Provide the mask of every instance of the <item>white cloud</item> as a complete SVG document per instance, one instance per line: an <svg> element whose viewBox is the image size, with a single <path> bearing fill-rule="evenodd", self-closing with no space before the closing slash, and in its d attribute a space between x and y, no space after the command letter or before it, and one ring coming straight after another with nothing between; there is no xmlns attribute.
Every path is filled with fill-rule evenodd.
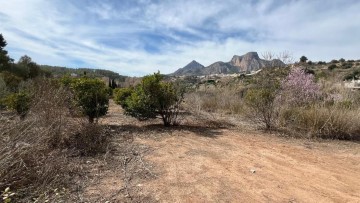
<svg viewBox="0 0 360 203"><path fill-rule="evenodd" d="M233 0L223 1L217 0L207 1L203 0L193 1L162 1L155 3L149 0L122 2L121 6L117 1L92 1L87 4L82 1L11 0L0 0L0 29L8 43L8 49L11 56L16 59L25 54L29 55L40 64L59 65L71 67L77 66L81 60L85 66L109 69L126 75L141 75L151 73L159 70L164 73L170 73L183 66L194 59L206 66L216 61L229 61L233 55L243 54L249 51L256 51L260 53L269 50L275 52L287 50L293 53L296 58L305 55L312 60L330 60L334 58L358 59L360 51L360 12L360 1L354 1L262 1L240 1Z"/></svg>

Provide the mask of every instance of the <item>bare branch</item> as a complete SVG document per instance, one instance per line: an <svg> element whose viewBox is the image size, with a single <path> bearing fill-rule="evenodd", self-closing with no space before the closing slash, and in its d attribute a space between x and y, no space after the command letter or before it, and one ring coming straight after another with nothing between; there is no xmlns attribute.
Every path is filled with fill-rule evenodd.
<svg viewBox="0 0 360 203"><path fill-rule="evenodd" d="M290 52L286 50L277 54L277 59L279 59L280 60L286 64L290 64L294 62L294 59L292 53L290 53Z"/></svg>
<svg viewBox="0 0 360 203"><path fill-rule="evenodd" d="M267 60L272 60L275 56L274 52L268 51L266 51L261 54L264 59Z"/></svg>

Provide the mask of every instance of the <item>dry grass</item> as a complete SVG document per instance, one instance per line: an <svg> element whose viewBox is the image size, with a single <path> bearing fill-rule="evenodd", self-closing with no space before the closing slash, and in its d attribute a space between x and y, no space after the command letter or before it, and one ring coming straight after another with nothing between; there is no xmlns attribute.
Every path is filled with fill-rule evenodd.
<svg viewBox="0 0 360 203"><path fill-rule="evenodd" d="M352 91L336 85L323 82L322 87L324 94L323 99L318 101L310 106L294 107L290 107L285 104L283 104L280 114L279 121L279 127L283 128L284 126L291 133L302 137L311 138L339 139L352 140L360 140L360 123L359 92Z"/></svg>
<svg viewBox="0 0 360 203"><path fill-rule="evenodd" d="M29 91L32 93L34 99L29 112L25 120L20 121L18 117L11 113L5 112L1 113L0 136L0 190L10 187L16 194L14 198L16 202L25 201L30 201L30 199L58 188L65 187L71 183L73 178L79 171L78 167L70 161L72 156L82 154L87 155L89 151L95 152L103 150L106 145L105 140L98 134L103 134L102 129L98 126L89 126L86 119L82 118L72 118L69 109L72 95L66 90L49 81L36 81ZM99 142L88 144L98 138Z"/></svg>
<svg viewBox="0 0 360 203"><path fill-rule="evenodd" d="M321 81L321 86L324 93L323 98L315 102L311 107L307 106L293 107L286 103L286 101L282 102L276 101L274 105L275 113L274 111L273 129L282 131L291 136L311 138L337 139L354 140L360 139L360 96L359 92L355 92L344 88L338 85L334 82ZM209 120L217 121L222 123L225 121L219 121L220 117L224 120L230 120L232 115L236 115L239 120L246 121L241 123L242 125L251 124L255 129L259 127L254 110L249 108L245 103L243 97L244 89L233 89L224 87L222 88L215 88L203 90L197 90L186 95L184 108L199 118L203 117Z"/></svg>
<svg viewBox="0 0 360 203"><path fill-rule="evenodd" d="M237 114L242 113L243 109L242 98L243 90L232 89L226 88L217 88L215 89L209 89L205 91L196 91L189 93L185 96L185 108L193 113L197 113L202 111L214 113L229 114Z"/></svg>
<svg viewBox="0 0 360 203"><path fill-rule="evenodd" d="M288 118L288 122L286 127L292 131L292 133L307 137L308 138L318 138L335 139L360 140L360 109L346 109L338 107L329 107L317 105L309 108L303 108L293 109L287 112Z"/></svg>

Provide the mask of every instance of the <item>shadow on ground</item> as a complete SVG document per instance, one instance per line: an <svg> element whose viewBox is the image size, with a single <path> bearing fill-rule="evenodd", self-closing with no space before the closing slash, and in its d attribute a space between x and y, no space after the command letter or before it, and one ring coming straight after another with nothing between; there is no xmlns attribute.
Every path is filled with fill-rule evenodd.
<svg viewBox="0 0 360 203"><path fill-rule="evenodd" d="M186 125L166 127L160 124L151 124L147 125L140 126L134 125L109 125L110 129L120 133L122 132L126 132L130 134L144 136L150 136L154 135L158 137L164 135L179 135L182 133L191 132L199 136L210 138L217 138L217 137L222 135L222 129L226 129L223 127L208 127L198 126Z"/></svg>

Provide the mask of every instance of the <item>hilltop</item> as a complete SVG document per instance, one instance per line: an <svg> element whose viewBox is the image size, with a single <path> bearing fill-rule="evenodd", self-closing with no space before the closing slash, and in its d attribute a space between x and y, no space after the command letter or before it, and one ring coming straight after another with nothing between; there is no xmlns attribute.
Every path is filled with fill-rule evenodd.
<svg viewBox="0 0 360 203"><path fill-rule="evenodd" d="M100 69L80 68L73 68L54 66L44 65L40 65L40 69L44 71L48 72L55 77L61 77L67 75L73 74L78 75L83 75L85 74L91 77L107 77L113 80L118 80L116 81L123 82L127 77L128 76L124 76L112 71L108 70Z"/></svg>
<svg viewBox="0 0 360 203"><path fill-rule="evenodd" d="M270 60L260 59L257 52L249 52L240 56L236 55L235 54L229 62L225 62L219 61L212 64L206 67L202 65L194 60L184 67L179 69L170 75L175 76L196 76L205 75L220 74L224 74L243 73L256 71L264 68L281 67L286 66L281 60L277 59Z"/></svg>

